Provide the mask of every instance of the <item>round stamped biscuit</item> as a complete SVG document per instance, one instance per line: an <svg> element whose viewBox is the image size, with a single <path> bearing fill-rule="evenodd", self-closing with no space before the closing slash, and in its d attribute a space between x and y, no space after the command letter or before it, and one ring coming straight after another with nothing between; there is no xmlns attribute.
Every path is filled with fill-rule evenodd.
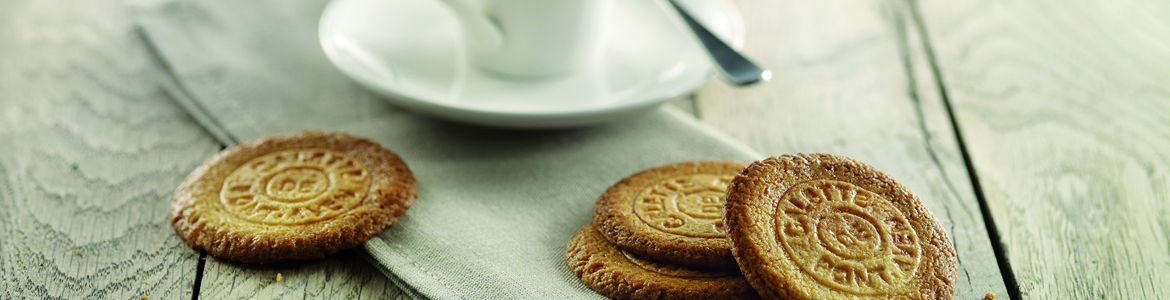
<svg viewBox="0 0 1170 300"><path fill-rule="evenodd" d="M737 267L730 251L731 244L727 238L722 216L724 194L729 181L747 165L730 161L691 161L657 167L640 172L622 180L612 186L597 200L594 210L595 223L606 239L620 248L648 258L688 267L711 269L733 269Z"/></svg>
<svg viewBox="0 0 1170 300"><path fill-rule="evenodd" d="M339 133L307 131L267 137L233 146L216 155L195 170L176 190L171 207L172 225L190 246L204 249L214 256L247 263L263 263L316 258L358 245L379 233L405 212L416 196L416 183L411 171L396 154L371 141Z"/></svg>
<svg viewBox="0 0 1170 300"><path fill-rule="evenodd" d="M798 154L769 158L752 164L733 180L728 188L725 219L736 259L744 275L765 298L774 299L952 299L957 265L952 243L936 219L909 190L880 170L846 157L829 154Z"/></svg>
<svg viewBox="0 0 1170 300"><path fill-rule="evenodd" d="M602 295L615 299L713 299L724 300L747 299L759 299L759 295L737 270L711 271L691 269L645 259L616 247L607 241L595 227L594 223L588 223L570 239L566 253L566 264L585 285Z"/></svg>

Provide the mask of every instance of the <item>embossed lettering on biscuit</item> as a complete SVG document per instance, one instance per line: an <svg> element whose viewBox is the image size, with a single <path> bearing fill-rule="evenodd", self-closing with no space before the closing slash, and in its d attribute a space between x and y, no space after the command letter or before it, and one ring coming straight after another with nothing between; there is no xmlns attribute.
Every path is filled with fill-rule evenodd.
<svg viewBox="0 0 1170 300"><path fill-rule="evenodd" d="M193 171L175 192L171 207L171 224L190 246L207 251L209 255L246 263L267 263L318 258L361 244L394 222L409 208L417 194L415 180L410 170L397 154L371 141L339 132L302 131L265 137L227 148Z"/></svg>
<svg viewBox="0 0 1170 300"><path fill-rule="evenodd" d="M289 225L313 223L337 216L351 209L365 197L372 181L366 167L359 162L339 152L323 149L297 149L280 151L252 159L231 173L225 180L220 197L225 208L235 216L251 222L278 225Z"/></svg>
<svg viewBox="0 0 1170 300"><path fill-rule="evenodd" d="M794 264L821 284L835 290L858 295L880 295L901 290L917 271L921 255L917 234L902 214L881 196L846 182L830 180L812 180L794 186L784 193L776 208L776 238Z"/></svg>
<svg viewBox="0 0 1170 300"><path fill-rule="evenodd" d="M728 184L734 176L731 175L695 174L665 180L641 191L634 199L634 210L639 219L651 227L669 233L686 236L708 238L726 238L726 232L722 219L723 197Z"/></svg>

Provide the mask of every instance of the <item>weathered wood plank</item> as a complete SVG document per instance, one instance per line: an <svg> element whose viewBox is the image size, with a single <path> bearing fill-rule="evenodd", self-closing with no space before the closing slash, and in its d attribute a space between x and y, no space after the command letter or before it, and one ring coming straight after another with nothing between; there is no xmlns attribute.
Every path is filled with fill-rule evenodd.
<svg viewBox="0 0 1170 300"><path fill-rule="evenodd" d="M200 297L206 299L398 299L405 300L409 298L385 278L378 270L362 257L361 249L353 249L340 252L325 259L309 261L257 266L253 265L244 265L209 257L207 263L202 283ZM276 281L279 275L280 281Z"/></svg>
<svg viewBox="0 0 1170 300"><path fill-rule="evenodd" d="M970 154L1023 299L1170 299L1170 157L1170 38L1170 2L1151 0L1134 1L921 1L920 9L963 135L969 146Z"/></svg>
<svg viewBox="0 0 1170 300"><path fill-rule="evenodd" d="M171 192L188 171L220 147L177 108L153 78L165 76L146 52L125 11L114 1L0 1L0 212L0 299L136 299L144 295L156 299L179 299L191 297L186 291L195 283L198 254L186 246L171 230L167 214Z"/></svg>
<svg viewBox="0 0 1170 300"><path fill-rule="evenodd" d="M221 148L169 97L182 95L135 28L130 15L118 1L96 1L77 3L62 1L9 1L0 3L0 235L0 298L120 298L185 299L200 291L194 289L199 255L183 243L169 226L168 207L173 189L190 171ZM351 298L393 298L401 293L378 271L359 258L339 257L280 268L218 263L214 258L209 261L203 287L233 286L258 286L268 271L283 272L301 292L274 294L259 290L236 289L230 295L237 298L291 298L329 298L336 295ZM203 299L228 298L213 292Z"/></svg>
<svg viewBox="0 0 1170 300"><path fill-rule="evenodd" d="M955 299L978 299L989 291L1004 296L1007 292L967 173L920 39L905 2L860 0L816 1L766 1L742 0L737 3L747 22L748 34L744 50L772 70L774 79L761 85L739 89L717 82L702 87L697 96L698 114L703 120L768 155L801 152L828 152L846 155L871 164L890 173L918 194L942 223L954 241L960 262Z"/></svg>

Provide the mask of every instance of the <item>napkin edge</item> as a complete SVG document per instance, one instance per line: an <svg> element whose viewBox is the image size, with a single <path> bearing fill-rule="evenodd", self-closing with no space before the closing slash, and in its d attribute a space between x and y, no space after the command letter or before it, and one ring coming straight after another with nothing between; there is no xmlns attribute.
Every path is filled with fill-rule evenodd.
<svg viewBox="0 0 1170 300"><path fill-rule="evenodd" d="M667 105L663 110L667 112L671 115L700 130L712 137L717 139L722 142L758 160L765 158L765 156L756 151L752 148L721 131L712 127L707 124L702 122L692 115L687 113L680 109L672 106Z"/></svg>

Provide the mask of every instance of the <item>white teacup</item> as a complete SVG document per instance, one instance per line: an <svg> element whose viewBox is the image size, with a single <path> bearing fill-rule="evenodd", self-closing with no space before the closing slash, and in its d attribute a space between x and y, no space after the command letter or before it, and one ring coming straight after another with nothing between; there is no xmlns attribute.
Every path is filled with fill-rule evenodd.
<svg viewBox="0 0 1170 300"><path fill-rule="evenodd" d="M440 0L449 6L461 22L471 63L489 72L513 77L532 78L555 76L571 72L599 60L603 48L605 27L614 0Z"/></svg>

